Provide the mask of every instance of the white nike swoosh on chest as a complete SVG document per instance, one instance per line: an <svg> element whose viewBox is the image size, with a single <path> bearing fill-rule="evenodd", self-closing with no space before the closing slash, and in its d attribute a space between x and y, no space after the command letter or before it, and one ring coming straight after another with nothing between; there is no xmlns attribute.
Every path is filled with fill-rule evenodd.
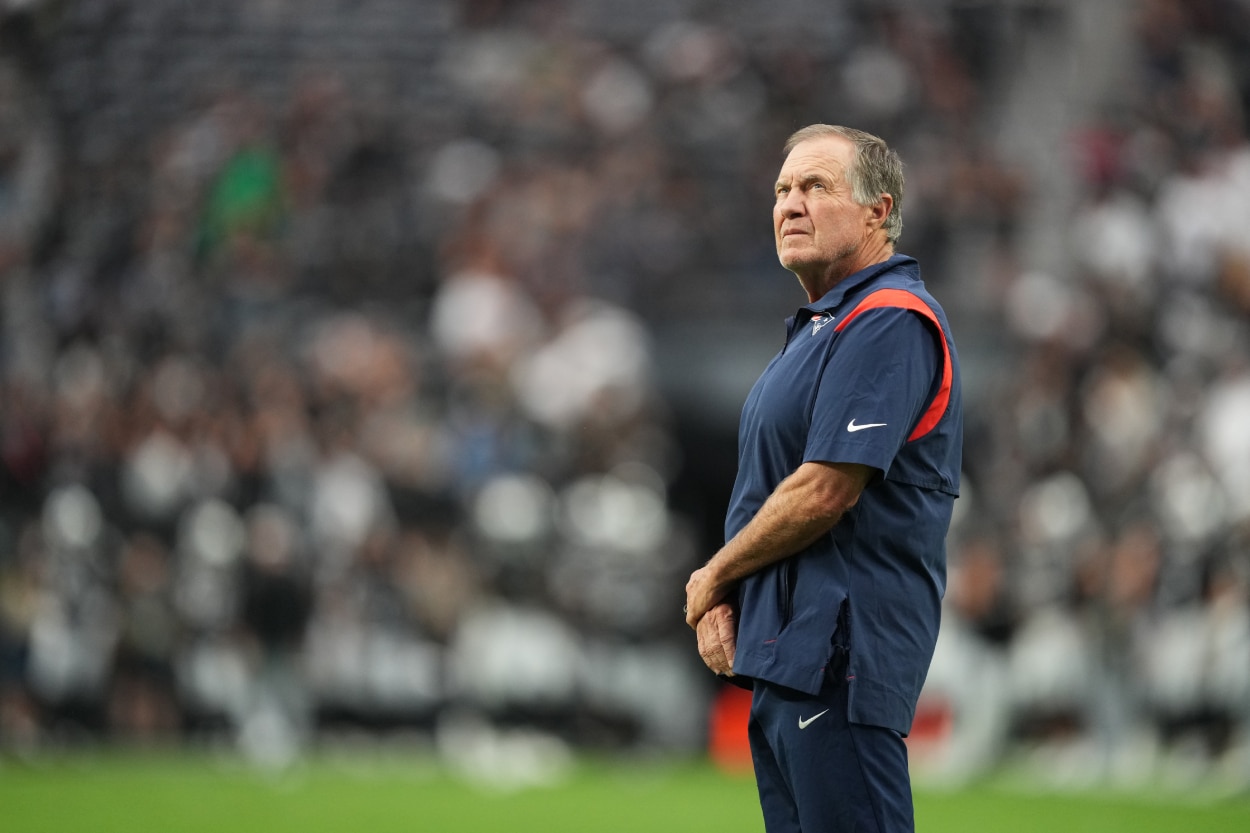
<svg viewBox="0 0 1250 833"><path fill-rule="evenodd" d="M881 427L885 427L887 423L880 423L856 424L854 418L848 423L846 431L851 432L855 432L870 428Z"/></svg>

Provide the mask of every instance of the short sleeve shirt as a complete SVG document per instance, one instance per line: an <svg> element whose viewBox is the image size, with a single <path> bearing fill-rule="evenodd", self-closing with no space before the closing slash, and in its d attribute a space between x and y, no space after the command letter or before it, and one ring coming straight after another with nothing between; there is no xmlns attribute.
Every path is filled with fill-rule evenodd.
<svg viewBox="0 0 1250 833"><path fill-rule="evenodd" d="M813 461L865 464L878 472L853 509L830 532L808 548L745 579L740 588L739 636L734 672L817 694L836 648L848 650L849 719L908 732L936 639L945 580L945 538L958 489L962 444L962 410L958 359L944 312L923 286L915 260L899 255L845 279L819 301L805 307L787 322L786 343L758 380L744 405L739 436L739 469L726 522L727 539L746 525L781 481L803 463Z"/></svg>

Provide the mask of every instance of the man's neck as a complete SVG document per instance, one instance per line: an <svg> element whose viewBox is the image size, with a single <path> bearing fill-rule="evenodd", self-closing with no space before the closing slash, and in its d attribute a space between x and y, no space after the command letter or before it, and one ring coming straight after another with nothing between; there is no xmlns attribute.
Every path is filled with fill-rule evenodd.
<svg viewBox="0 0 1250 833"><path fill-rule="evenodd" d="M853 257L830 265L827 269L813 276L795 273L808 296L810 304L816 302L838 284L850 276L871 266L884 262L894 255L894 246L883 238L879 245L867 245L855 251Z"/></svg>

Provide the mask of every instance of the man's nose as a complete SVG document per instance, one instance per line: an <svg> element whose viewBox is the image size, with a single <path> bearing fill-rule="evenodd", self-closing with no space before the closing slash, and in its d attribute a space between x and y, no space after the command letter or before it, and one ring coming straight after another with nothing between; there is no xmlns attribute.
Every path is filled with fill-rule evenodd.
<svg viewBox="0 0 1250 833"><path fill-rule="evenodd" d="M778 205L778 209L783 216L788 217L792 217L801 216L804 212L804 206L801 194L796 190L790 190L783 196Z"/></svg>

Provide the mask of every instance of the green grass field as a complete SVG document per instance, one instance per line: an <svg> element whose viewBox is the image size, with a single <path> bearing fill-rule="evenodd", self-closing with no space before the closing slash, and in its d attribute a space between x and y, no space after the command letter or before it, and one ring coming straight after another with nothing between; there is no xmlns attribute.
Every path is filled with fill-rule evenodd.
<svg viewBox="0 0 1250 833"><path fill-rule="evenodd" d="M279 775L261 773L234 760L206 756L103 753L19 761L0 758L0 832L13 833L318 833L322 831L385 833L448 833L488 831L559 833L761 833L763 828L750 778L726 775L701 762L635 764L585 761L557 786L495 792L475 787L418 756L380 760L318 759ZM1095 791L1047 795L992 782L956 791L917 790L917 819L920 833L1007 831L1011 833L1153 833L1159 832L1244 833L1250 830L1250 797L1202 799L1173 790L1133 795Z"/></svg>

